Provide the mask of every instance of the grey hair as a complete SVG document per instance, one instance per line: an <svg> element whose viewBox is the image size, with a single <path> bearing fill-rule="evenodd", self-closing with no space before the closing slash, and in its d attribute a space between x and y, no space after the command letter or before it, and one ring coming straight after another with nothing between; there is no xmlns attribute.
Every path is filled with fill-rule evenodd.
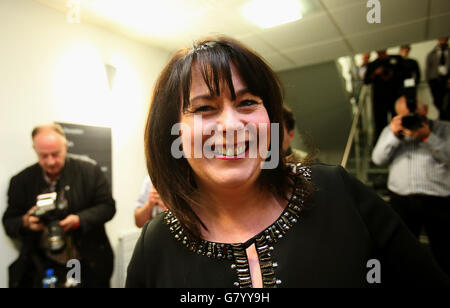
<svg viewBox="0 0 450 308"><path fill-rule="evenodd" d="M32 139L43 130L50 130L55 132L61 136L66 140L66 136L62 127L62 126L56 123L52 123L50 124L40 125L35 127L32 131Z"/></svg>

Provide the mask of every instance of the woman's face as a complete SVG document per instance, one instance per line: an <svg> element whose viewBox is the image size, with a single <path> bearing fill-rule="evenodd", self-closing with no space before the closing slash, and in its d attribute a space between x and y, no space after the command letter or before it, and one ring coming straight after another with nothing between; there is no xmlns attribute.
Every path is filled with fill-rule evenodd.
<svg viewBox="0 0 450 308"><path fill-rule="evenodd" d="M195 63L192 68L192 80L189 100L191 105L181 114L181 139L184 153L187 160L194 172L197 183L200 186L223 188L235 188L253 184L261 173L261 164L264 160L265 154L263 152L268 149L270 142L270 120L266 109L261 98L250 93L234 65L231 64L232 81L236 95L235 101L232 99L231 92L227 85L222 82L220 90L221 96L212 96L204 80L198 67Z"/></svg>

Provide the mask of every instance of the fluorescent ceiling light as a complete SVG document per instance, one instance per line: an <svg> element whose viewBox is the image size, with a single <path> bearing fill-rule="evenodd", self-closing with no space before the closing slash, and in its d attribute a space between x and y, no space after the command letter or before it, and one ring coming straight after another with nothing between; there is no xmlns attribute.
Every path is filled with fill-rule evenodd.
<svg viewBox="0 0 450 308"><path fill-rule="evenodd" d="M244 6L242 12L245 17L255 24L263 28L268 28L280 25L298 20L302 18L301 7L300 3L296 0L253 0Z"/></svg>

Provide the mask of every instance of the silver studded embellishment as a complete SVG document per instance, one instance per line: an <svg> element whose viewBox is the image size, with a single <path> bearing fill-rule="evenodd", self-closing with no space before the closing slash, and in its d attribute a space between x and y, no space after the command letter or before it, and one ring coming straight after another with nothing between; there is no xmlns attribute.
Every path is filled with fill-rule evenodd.
<svg viewBox="0 0 450 308"><path fill-rule="evenodd" d="M275 288L281 285L283 282L275 277L275 271L279 266L278 262L273 262L271 253L274 249L274 244L281 240L294 226L298 222L305 203L304 199L305 193L298 183L297 178L294 178L295 184L295 188L291 197L285 209L279 218L270 226L255 238L255 244L259 259L263 282L263 287L270 288ZM245 288L252 287L249 265L245 248L243 244L231 244L215 243L203 240L192 239L184 230L180 222L170 210L167 210L164 219L175 239L180 242L192 252L200 255L219 260L228 260L232 262L231 269L236 271L238 280L232 284L236 287ZM311 172L310 168L301 164L289 164L293 177L302 177L311 182Z"/></svg>

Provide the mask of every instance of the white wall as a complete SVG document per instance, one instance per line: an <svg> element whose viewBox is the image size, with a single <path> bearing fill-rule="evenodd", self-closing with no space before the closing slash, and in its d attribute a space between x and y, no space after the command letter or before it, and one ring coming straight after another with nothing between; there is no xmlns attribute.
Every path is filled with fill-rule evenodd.
<svg viewBox="0 0 450 308"><path fill-rule="evenodd" d="M66 23L65 15L30 0L0 0L0 129L0 143L2 147L0 154L0 217L7 207L6 195L10 177L37 160L31 146L30 132L33 127L46 122L57 121L111 127L113 138L113 194L117 204L117 212L113 220L105 225L114 249L117 245L119 232L134 228L133 212L134 205L146 171L143 144L143 127L154 81L168 58L168 53L133 41L91 25ZM7 267L17 256L17 252L1 227L0 236L0 287L7 287ZM113 92L109 91L104 66L105 62L117 68Z"/></svg>

